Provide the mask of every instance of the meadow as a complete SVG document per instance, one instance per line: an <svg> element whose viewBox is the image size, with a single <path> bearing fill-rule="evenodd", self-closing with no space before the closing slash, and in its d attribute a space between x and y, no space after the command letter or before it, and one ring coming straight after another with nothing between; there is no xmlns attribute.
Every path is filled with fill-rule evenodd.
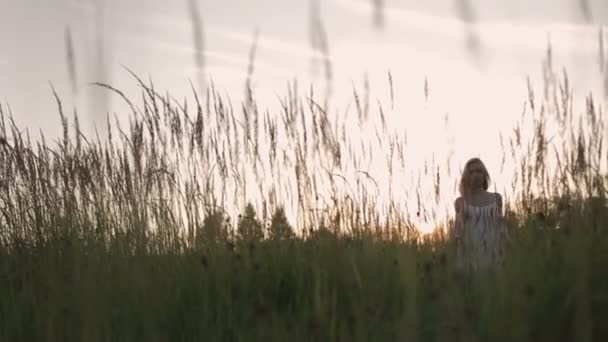
<svg viewBox="0 0 608 342"><path fill-rule="evenodd" d="M244 102L235 105L211 85L205 94L196 94L194 103L181 103L132 74L142 89L141 101L130 99L111 85L97 83L129 106L128 127L122 127L109 115L106 133L88 137L81 131L77 115L69 115L56 95L64 135L51 143L42 135L35 139L15 124L9 106L0 107L0 341L288 341L600 341L608 339L608 275L608 210L606 206L608 155L604 149L605 129L601 107L590 95L579 114L575 108L565 72L544 95L535 97L532 89L526 103L533 124L530 129L515 128L502 153L515 161L512 195L504 204L510 235L507 259L495 269L471 274L456 271L450 219L428 234L421 234L412 220L426 209L405 211L398 203L378 204L363 181L351 192L344 192L339 172L347 162L359 164L340 124L312 94L303 95L290 86L279 113L266 112L250 90ZM389 169L408 160L400 151L404 142L387 133L376 136L391 148ZM364 94L356 95L356 111L362 126L370 112ZM296 219L289 219L287 202L296 203ZM408 196L420 198L425 189L413 189Z"/></svg>

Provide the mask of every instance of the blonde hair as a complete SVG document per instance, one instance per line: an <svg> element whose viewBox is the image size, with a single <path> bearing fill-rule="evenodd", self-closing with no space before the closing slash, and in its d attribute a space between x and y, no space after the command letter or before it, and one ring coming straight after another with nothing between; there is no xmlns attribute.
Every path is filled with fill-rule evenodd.
<svg viewBox="0 0 608 342"><path fill-rule="evenodd" d="M462 175L459 188L459 191L462 197L465 197L470 194L471 189L470 186L470 166L475 163L479 163L481 166L483 171L484 177L482 185L484 190L488 190L490 182L490 176L484 163L478 158L470 158L466 163Z"/></svg>

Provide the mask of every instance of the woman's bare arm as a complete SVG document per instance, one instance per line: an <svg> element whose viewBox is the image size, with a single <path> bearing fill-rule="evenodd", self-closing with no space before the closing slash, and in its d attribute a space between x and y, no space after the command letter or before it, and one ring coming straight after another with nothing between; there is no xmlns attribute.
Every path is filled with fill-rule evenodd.
<svg viewBox="0 0 608 342"><path fill-rule="evenodd" d="M455 213L454 233L456 260L458 267L462 267L464 259L465 252L464 235L464 203L463 199L459 197L454 203Z"/></svg>
<svg viewBox="0 0 608 342"><path fill-rule="evenodd" d="M503 203L502 196L498 193L494 194L496 195L497 208L499 209L499 213L502 218L503 216Z"/></svg>
<svg viewBox="0 0 608 342"><path fill-rule="evenodd" d="M496 193L496 197L498 212L499 218L498 216L500 233L502 236L503 240L508 241L510 238L510 236L503 207L503 201L502 196L498 193Z"/></svg>
<svg viewBox="0 0 608 342"><path fill-rule="evenodd" d="M454 204L455 210L455 220L454 231L456 239L458 240L462 237L463 231L463 201L461 197L460 197L455 200Z"/></svg>

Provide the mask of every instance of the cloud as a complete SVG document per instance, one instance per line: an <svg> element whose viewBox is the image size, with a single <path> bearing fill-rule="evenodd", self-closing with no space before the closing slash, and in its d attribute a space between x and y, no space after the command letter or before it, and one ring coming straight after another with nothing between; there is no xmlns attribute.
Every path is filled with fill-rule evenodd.
<svg viewBox="0 0 608 342"><path fill-rule="evenodd" d="M219 66L231 68L239 72L242 72L242 77L246 76L247 67L249 62L246 55L242 56L221 51L206 50L204 53L205 58L208 62L208 67L213 69ZM283 78L291 76L292 70L285 68L256 59L255 64L255 74L263 74L265 77L270 75ZM171 43L150 38L149 43L156 49L167 51L173 54L177 53L185 55L189 55L195 51L193 47L187 44L181 44Z"/></svg>
<svg viewBox="0 0 608 342"><path fill-rule="evenodd" d="M306 45L285 40L266 35L261 31L258 41L258 49L271 51L299 59L307 59L313 57L323 57L320 53L310 48ZM233 31L226 29L210 29L210 32L217 34L231 41L246 45L250 45L252 42L252 35L248 33Z"/></svg>
<svg viewBox="0 0 608 342"><path fill-rule="evenodd" d="M195 51L195 47L187 41L181 42L177 42L166 39L160 39L155 35L143 33L124 31L120 36L127 47L131 47L136 42L137 46L150 48L163 53L163 55L168 55L181 60L185 60L190 64L192 55ZM246 76L247 69L249 61L248 54L239 55L216 49L206 49L203 54L209 68L214 68L220 66L233 69L237 72L242 74L243 78ZM271 63L263 59L256 59L254 78L258 75L278 77L283 78L292 77L295 71L291 68ZM130 54L131 49L121 49L121 53L125 53ZM220 34L219 29L209 29L215 34Z"/></svg>
<svg viewBox="0 0 608 342"><path fill-rule="evenodd" d="M486 48L495 49L539 49L544 50L549 37L557 49L585 51L596 53L597 27L591 24L576 24L563 22L543 23L515 23L505 20L486 20L482 17L478 17L475 24L478 32ZM456 41L461 42L468 23L456 15L452 17L436 15L399 7L386 6L385 11L387 25L401 29L416 35L420 40L429 39L437 39L437 44L447 41ZM334 0L337 5L346 10L364 15L368 15L372 9L370 1L354 0Z"/></svg>
<svg viewBox="0 0 608 342"><path fill-rule="evenodd" d="M114 27L126 25L137 27L136 31L121 29L120 36L131 35L140 41L144 36L150 40L154 46L158 47L174 49L192 54L194 50L191 45L191 40L184 40L182 44L167 43L161 37L165 37L165 33L172 32L172 37L191 34L191 23L187 20L180 19L164 14L147 13L143 15L136 13L127 13L119 11L113 11L111 19ZM262 29L259 36L257 44L257 53L265 59L269 57L277 57L273 64L263 65L258 58L256 62L256 73L259 67L273 70L279 70L279 73L293 75L293 64L305 63L311 58L320 56L319 52L313 50L307 44L279 38L266 33ZM252 32L235 30L234 28L215 26L208 24L205 28L205 33L208 42L206 50L218 45L225 46L229 44L249 48L253 42ZM244 60L239 57L239 64L247 65L247 53L243 54ZM227 60L232 59L227 56L223 56ZM82 8L89 8L85 4Z"/></svg>
<svg viewBox="0 0 608 342"><path fill-rule="evenodd" d="M274 52L292 58L303 60L320 56L319 52L313 50L307 44L290 41L270 35L261 30L258 40L258 51L263 52L264 50ZM115 10L112 14L112 19L132 23L135 17L140 22L166 30L168 28L186 33L192 30L190 21L186 20L175 18L165 14L146 13L145 16L138 13L128 13ZM231 28L214 26L208 22L205 28L205 34L208 36L219 37L225 40L243 45L248 47L253 43L252 32L246 31L238 31ZM86 9L90 7L86 5L81 6Z"/></svg>

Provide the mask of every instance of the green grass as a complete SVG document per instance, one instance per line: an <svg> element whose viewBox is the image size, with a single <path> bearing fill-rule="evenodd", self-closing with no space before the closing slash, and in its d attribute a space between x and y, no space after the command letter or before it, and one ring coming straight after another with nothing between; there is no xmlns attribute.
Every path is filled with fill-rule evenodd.
<svg viewBox="0 0 608 342"><path fill-rule="evenodd" d="M464 336L483 341L545 341L602 340L608 333L603 323L608 316L608 278L604 275L608 262L608 237L604 219L593 222L587 213L572 210L558 231L536 222L516 232L505 265L495 272L463 276L455 271L449 240L418 244L395 240L379 240L372 237L336 237L329 234L307 239L209 242L197 248L162 252L149 251L129 252L119 245L107 247L92 241L65 235L36 246L23 241L2 250L0 290L3 294L0 304L0 330L3 340L13 341L45 340L103 341L248 340L452 340Z"/></svg>
<svg viewBox="0 0 608 342"><path fill-rule="evenodd" d="M511 236L503 266L469 275L456 271L449 224L426 237L417 233L407 213L392 209L385 218L369 193L345 194L336 190L334 177L306 166L308 158L318 158L341 166L350 146L336 138L332 123L323 109L291 95L283 101L285 112L264 116L252 97L237 116L228 101L212 91L191 111L156 93L152 85L141 84L145 94L141 109L132 104L130 129L110 128L107 137L84 137L75 118L72 131L58 100L65 135L54 145L42 138L33 142L12 123L10 115L1 113L0 131L5 138L0 149L0 341L335 341L599 341L608 339L608 275L608 210L606 206L606 156L602 149L603 125L600 112L590 102L578 127L568 124L572 119L567 92L561 94L557 126L568 140L563 145L546 142L544 126L552 114L529 101L536 120L528 145L517 136L511 139L513 157L518 161L513 186L517 196L506 202L507 221ZM310 210L318 201L318 179L328 177L333 199L324 212ZM305 214L290 224L281 205L291 195ZM257 182L261 201L248 205L244 182ZM288 176L297 181L292 194L282 192L282 187L266 181ZM227 207L233 201L244 210L240 217L227 216ZM245 178L248 167L258 178Z"/></svg>

